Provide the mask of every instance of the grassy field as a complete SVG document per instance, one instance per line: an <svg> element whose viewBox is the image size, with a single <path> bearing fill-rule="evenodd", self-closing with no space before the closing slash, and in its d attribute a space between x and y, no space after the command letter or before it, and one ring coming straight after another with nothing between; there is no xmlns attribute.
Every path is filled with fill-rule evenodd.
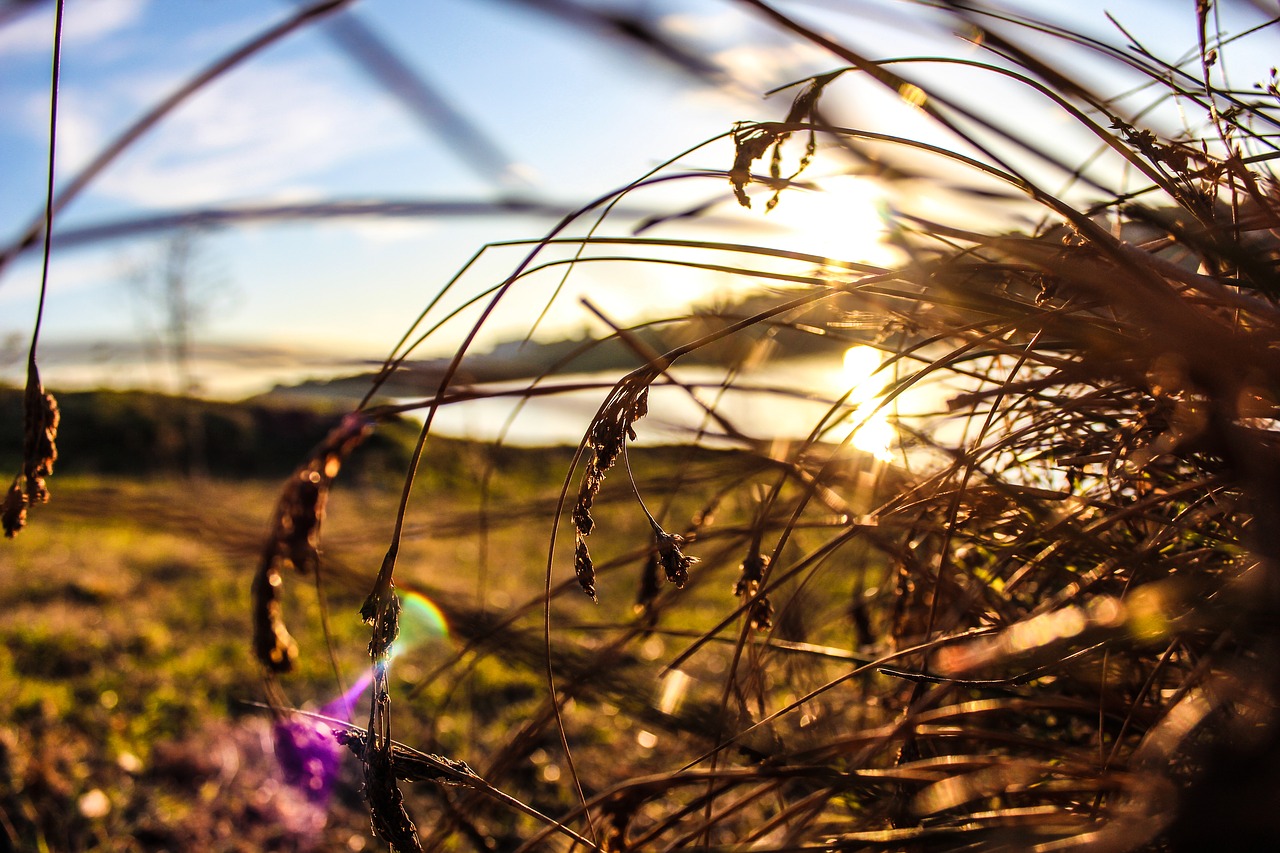
<svg viewBox="0 0 1280 853"><path fill-rule="evenodd" d="M0 829L14 850L356 850L374 847L357 758L344 754L320 794L291 782L274 752L278 737L250 645L250 583L279 483L161 475L133 479L89 474L58 477L54 501L35 510L29 527L6 546L0 584L0 774ZM546 814L570 810L575 800L545 697L547 656L542 635L545 562L557 484L571 459L567 450L503 451L482 492L480 484L491 450L448 443L428 459L410 514L400 581L404 651L394 662L397 738L466 761ZM557 629L550 653L558 678L574 695L562 709L573 738L577 772L602 782L668 772L724 724L715 689L734 652L727 635L687 666L674 693L661 665L698 638L703 627L734 604L732 578L717 577L734 558L705 553L717 574L696 577L683 592L679 619L653 631L658 614L642 620L633 606L648 548L648 525L630 508L630 490L616 487L599 496L601 605L586 600L562 562L551 617ZM291 706L334 713L332 702L367 668L366 631L356 612L382 554L398 495L386 485L337 486L325 525L322 600L311 577L285 577L285 616L301 650L298 667L280 681ZM657 490L676 466L685 485L669 513L692 518L728 471L744 477L759 467L725 453L656 450L634 453L639 487ZM437 824L446 850L459 844L447 819L478 808L481 817L459 819L462 837L478 833L467 821L483 819L503 849L539 830L539 822L416 786L406 791L423 827ZM836 632L805 630L809 638L847 641L848 618ZM419 602L426 599L443 612L447 634ZM705 547L729 554L735 546L710 538ZM721 507L721 520L731 521L737 509Z"/></svg>
<svg viewBox="0 0 1280 853"><path fill-rule="evenodd" d="M105 478L62 480L57 501L26 534L7 546L0 588L5 616L0 625L0 702L3 706L0 798L3 828L14 850L341 849L368 824L358 795L346 790L326 806L327 822L299 794L282 784L272 756L270 718L247 703L261 701L261 683L248 646L248 578L274 487L263 483L232 484L160 478L139 483ZM334 689L323 655L314 655L298 677L316 697ZM335 636L349 647L356 643L352 620L334 619Z"/></svg>
<svg viewBox="0 0 1280 853"><path fill-rule="evenodd" d="M134 480L89 476L60 480L57 498L6 550L0 597L6 616L0 624L0 702L3 706L3 829L15 849L84 850L297 850L362 849L369 840L368 818L352 758L329 798L318 804L285 783L273 753L271 716L255 704L264 701L262 682L250 648L250 580L278 484L169 477ZM334 495L324 582L332 645L348 686L365 666L357 589L377 565L386 531L369 521L393 515L396 494L370 486ZM317 708L340 692L326 649L317 594L310 578L289 579L289 625L305 651L285 686L300 705ZM461 600L476 590L476 547L450 538L409 546L416 582ZM494 544L505 555L493 597L534 596L539 552L513 553L511 535L498 532ZM441 489L429 494L439 517L460 516L476 496ZM521 691L520 667L487 674L490 689L505 696ZM443 650L425 649L418 672ZM448 731L453 715L432 720ZM448 648L460 638L433 638Z"/></svg>

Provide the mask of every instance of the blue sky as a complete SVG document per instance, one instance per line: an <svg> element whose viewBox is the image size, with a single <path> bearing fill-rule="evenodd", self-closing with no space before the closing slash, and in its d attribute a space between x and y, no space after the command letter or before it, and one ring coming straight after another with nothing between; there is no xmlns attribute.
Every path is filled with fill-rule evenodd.
<svg viewBox="0 0 1280 853"><path fill-rule="evenodd" d="M714 80L699 80L629 45L502 0L363 0L349 12L442 94L509 158L509 171L482 173L421 122L337 46L322 24L293 33L197 94L114 162L60 217L54 232L117 218L219 206L352 199L482 200L514 195L572 207L633 180L661 161L729 129L736 120L782 118L789 99L760 97L769 88L839 65L817 48L772 30L737 4L720 0L647 0L608 6L643 14L656 30L721 70ZM209 314L196 329L201 340L273 344L335 354L379 355L391 347L412 318L481 245L494 240L539 237L552 219L510 217L358 220L241 225L199 235L199 271L210 293ZM135 117L213 59L292 12L284 0L68 0L59 122L59 175L70 176ZM7 242L41 209L47 144L50 1L23 12L0 6L0 242ZM126 282L155 270L165 240L148 236L56 252L44 332L47 341L111 342L154 330L157 316ZM875 56L929 51L971 55L974 49L937 26L933 12L918 4L880 0L858 3L782 3ZM686 279L614 272L577 276L578 287L621 320L678 302L698 289ZM1108 7L1136 33L1181 51L1195 44L1190 15L1170 15L1168 2L1119 1L1072 4L1076 25L1115 36L1100 11ZM31 252L0 277L0 347L13 353L32 320L39 265ZM912 135L935 133L910 109L881 93L854 88L834 95L841 120ZM875 195L855 191L836 208L792 203L797 225L818 235L817 221L874 222ZM722 196L719 212L756 226L769 223L730 204L726 181L691 182L684 191L635 199L642 208ZM527 327L548 290L535 288L494 324L495 334ZM472 293L501 279L520 255L507 250L469 276L461 292ZM724 143L699 151L681 164L691 168L728 168L732 150ZM562 300L547 329L574 330L590 322L572 298ZM994 89L985 92L941 74L936 85L952 85L979 104L1017 95ZM1044 105L1011 99L1020 120L1039 121ZM873 254L873 238L852 253Z"/></svg>
<svg viewBox="0 0 1280 853"><path fill-rule="evenodd" d="M394 198L481 199L512 191L573 206L634 178L655 162L756 112L709 86L695 84L661 63L505 3L370 0L354 11L506 152L525 184L486 179L412 117L315 27L289 37L199 93L121 157L64 213L59 229L120 216L224 204ZM205 237L201 247L235 289L234 303L209 320L205 335L380 351L395 340L408 316L481 245L492 239L540 236L549 221L507 218L450 222L402 220L249 226ZM138 0L73 0L68 5L60 115L59 172L69 176L135 116L213 58L289 12L282 3L243 0L167 3ZM0 234L12 235L40 209L47 118L48 8L23 16L0 32L0 150L6 190L0 197ZM159 250L155 240L138 240L67 252L55 259L47 338L129 335L133 321L121 272L149 262ZM38 266L30 254L0 282L0 335L25 328ZM781 56L774 82L808 69Z"/></svg>

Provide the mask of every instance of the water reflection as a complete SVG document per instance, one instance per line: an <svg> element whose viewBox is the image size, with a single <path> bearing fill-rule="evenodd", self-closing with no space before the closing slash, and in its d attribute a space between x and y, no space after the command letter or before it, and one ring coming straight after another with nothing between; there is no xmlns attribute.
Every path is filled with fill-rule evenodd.
<svg viewBox="0 0 1280 853"><path fill-rule="evenodd" d="M849 349L841 362L831 356L780 360L739 372L708 366L676 367L671 372L679 384L661 376L651 387L648 416L637 424L638 444L657 444L687 441L692 433L699 433L705 443L804 439L821 426L821 441L836 444L850 437L851 446L885 460L898 440L892 421L900 401L891 407L876 408L892 374L880 369L883 355L873 347L860 345ZM502 437L507 443L530 446L578 443L618 374L560 375L544 387L579 388L523 399L528 382L494 383L482 387L489 396L443 406L436 415L432 429L437 434L489 442Z"/></svg>

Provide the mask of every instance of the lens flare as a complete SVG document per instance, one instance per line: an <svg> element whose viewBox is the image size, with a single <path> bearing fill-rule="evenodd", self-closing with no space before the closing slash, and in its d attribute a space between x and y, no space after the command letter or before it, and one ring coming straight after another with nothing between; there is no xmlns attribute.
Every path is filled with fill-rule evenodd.
<svg viewBox="0 0 1280 853"><path fill-rule="evenodd" d="M315 803L327 800L337 773L341 749L333 736L333 729L321 720L299 716L279 721L275 728L276 755L286 779ZM391 659L435 641L446 639L449 635L448 625L440 608L424 594L414 589L402 589L399 594L401 605L399 635L391 650ZM321 716L339 719L353 719L373 681L373 669L369 668L341 694L320 709Z"/></svg>
<svg viewBox="0 0 1280 853"><path fill-rule="evenodd" d="M326 716L343 719L350 719L358 702L372 684L373 676L373 671L371 667L363 673L345 692L322 708L320 712Z"/></svg>
<svg viewBox="0 0 1280 853"><path fill-rule="evenodd" d="M767 214L770 223L781 226L786 233L784 248L818 255L828 259L887 265L901 261L899 251L885 241L892 221L884 190L872 181L852 175L836 175L817 179L818 187L810 190L797 189L784 194L779 205Z"/></svg>
<svg viewBox="0 0 1280 853"><path fill-rule="evenodd" d="M444 614L436 604L423 593L412 589L403 589L401 593L400 633L392 651L393 656L433 641L446 639L450 633Z"/></svg>
<svg viewBox="0 0 1280 853"><path fill-rule="evenodd" d="M880 370L883 359L882 353L875 347L859 344L849 348L844 352L838 383L850 389L849 398L851 402L862 403L873 399L883 391L888 381L888 374Z"/></svg>
<svg viewBox="0 0 1280 853"><path fill-rule="evenodd" d="M430 598L416 589L404 588L398 592L401 604L399 620L399 634L391 649L391 659L435 641L446 639L449 634L447 622L442 611ZM374 671L370 667L344 693L325 706L323 711L326 715L341 718L350 718L352 714L372 683Z"/></svg>

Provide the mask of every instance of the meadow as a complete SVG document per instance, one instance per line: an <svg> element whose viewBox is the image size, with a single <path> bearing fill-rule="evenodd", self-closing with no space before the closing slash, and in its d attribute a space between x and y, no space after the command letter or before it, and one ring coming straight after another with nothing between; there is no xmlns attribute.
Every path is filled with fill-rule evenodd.
<svg viewBox="0 0 1280 853"><path fill-rule="evenodd" d="M4 828L12 850L316 850L373 848L359 765L354 755L325 765L319 778L300 771L281 755L282 719L251 660L250 579L280 479L215 477L219 456L196 476L175 470L186 455L180 438L168 466L121 474L111 444L82 454L59 479L58 497L11 544L4 584L3 728ZM538 532L555 509L554 478L571 460L572 448L506 449L443 440L428 458L420 496L428 521L406 532L402 580L404 653L397 656L396 690L408 696L399 737L500 768L546 814L571 806L541 693L546 654L542 640L542 547ZM707 732L719 713L709 695L694 700L682 674L676 691L658 697L663 654L697 639L696 631L653 626L638 632L629 623L642 590L634 579L618 579L627 589L611 608L590 606L573 583L558 588L555 619L576 626L554 649L555 668L577 684L575 702L590 710L580 722L578 765L602 773L661 771L666 749ZM330 499L321 575L288 579L289 626L303 653L285 682L291 707L340 716L368 712L367 690L351 689L367 669L359 610L368 565L378 562L388 530L369 521L394 517L398 498L393 464L404 465L413 431L401 429L399 438L357 453ZM191 407L213 421L238 407L134 394L68 396L81 421L66 437L74 448L80 431L108 435L124 409L134 430L159 420L180 433ZM689 500L714 501L706 486L726 475L746 476L759 467L733 454L655 449L636 466L655 490L677 468ZM618 530L619 541L645 542L649 534L618 509L619 497L605 495L598 513ZM539 827L514 815L490 814L510 845ZM602 581L646 556L647 547L629 547L602 564ZM334 414L279 409L273 415L287 425L335 423ZM700 582L689 589L695 611L726 598L731 590ZM443 808L438 795L411 792L411 807L426 815ZM692 672L725 670L728 654L714 648ZM260 444L276 450L270 429L257 432Z"/></svg>

